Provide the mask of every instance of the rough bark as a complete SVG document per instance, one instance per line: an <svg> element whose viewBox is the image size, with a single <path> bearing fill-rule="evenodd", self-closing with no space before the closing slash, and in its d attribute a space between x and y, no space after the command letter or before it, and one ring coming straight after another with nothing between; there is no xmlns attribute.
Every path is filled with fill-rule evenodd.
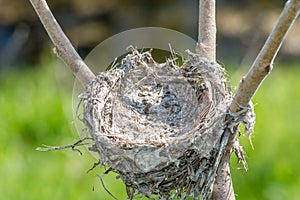
<svg viewBox="0 0 300 200"><path fill-rule="evenodd" d="M63 60L65 64L69 66L75 75L84 86L96 77L89 68L83 61L73 47L71 43L67 37L64 33L51 12L45 0L30 0L31 3L43 25L52 41L55 46L55 52L59 58Z"/></svg>

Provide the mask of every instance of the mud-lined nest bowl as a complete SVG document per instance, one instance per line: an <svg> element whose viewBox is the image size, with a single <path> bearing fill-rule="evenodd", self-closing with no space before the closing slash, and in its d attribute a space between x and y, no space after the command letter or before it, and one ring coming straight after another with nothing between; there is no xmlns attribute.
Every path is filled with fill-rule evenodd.
<svg viewBox="0 0 300 200"><path fill-rule="evenodd" d="M230 92L226 85L225 73L222 67L188 51L187 52L188 57L181 66L177 66L175 59L168 59L166 63L156 63L149 52L142 52L134 49L120 62L120 66L99 74L87 87L85 91L80 97L83 101L84 113L83 120L95 142L90 150L99 153L99 162L119 174L127 188L128 198L131 199L136 195L146 196L150 198L169 199L176 197L183 199L191 196L196 199L200 197L205 198L211 196L211 190L216 168L215 163L220 147L220 141L225 125L225 117L231 98Z"/></svg>

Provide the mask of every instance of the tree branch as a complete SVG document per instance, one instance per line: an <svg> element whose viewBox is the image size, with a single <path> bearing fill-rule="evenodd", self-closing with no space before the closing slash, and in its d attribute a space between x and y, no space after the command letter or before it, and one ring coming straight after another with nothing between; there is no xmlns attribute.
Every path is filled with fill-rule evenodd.
<svg viewBox="0 0 300 200"><path fill-rule="evenodd" d="M216 62L216 30L215 7L215 0L199 0L199 9L198 42L195 51L201 56L206 58L212 62ZM230 172L230 164L231 148L230 150L223 155L218 167L217 172L213 186L212 197L213 200L233 200L235 199ZM226 133L227 140L229 136L229 132Z"/></svg>
<svg viewBox="0 0 300 200"><path fill-rule="evenodd" d="M216 60L216 30L215 9L215 0L199 0L199 15L198 36L198 42L195 50L200 56L204 57L213 62L217 61Z"/></svg>
<svg viewBox="0 0 300 200"><path fill-rule="evenodd" d="M65 64L69 66L75 75L79 80L82 84L86 85L92 80L93 80L95 76L93 73L84 62L78 54L73 47L71 43L64 33L51 12L45 0L30 0L30 1L38 16L45 28L55 47L55 51L58 57L65 62Z"/></svg>
<svg viewBox="0 0 300 200"><path fill-rule="evenodd" d="M231 112L235 113L241 110L248 105L252 97L255 93L264 79L270 72L272 69L272 65L275 58L282 43L286 37L287 33L297 17L299 13L300 5L300 0L288 0L281 14L277 23L271 33L262 49L258 55L249 71L246 76L242 78L239 87L232 103L230 107ZM230 134L226 150L223 155L218 169L216 179L214 184L214 188L213 199L218 200L224 199L225 200L235 200L230 174L230 167L229 165L232 152L233 145L237 135L238 131L236 131L238 127L235 127L234 133Z"/></svg>
<svg viewBox="0 0 300 200"><path fill-rule="evenodd" d="M242 107L246 107L264 79L271 71L273 67L273 63L274 59L290 28L293 24L299 13L300 5L300 0L288 0L280 16L278 21L267 40L262 49L259 53L252 66L246 76L247 77L243 77L241 81L230 108L231 111L234 112L240 111Z"/></svg>
<svg viewBox="0 0 300 200"><path fill-rule="evenodd" d="M230 157L232 153L232 150L230 149L228 150L226 150L220 162L219 166L217 170L217 174L213 188L212 200L235 200L234 189L232 183L231 175L230 170Z"/></svg>

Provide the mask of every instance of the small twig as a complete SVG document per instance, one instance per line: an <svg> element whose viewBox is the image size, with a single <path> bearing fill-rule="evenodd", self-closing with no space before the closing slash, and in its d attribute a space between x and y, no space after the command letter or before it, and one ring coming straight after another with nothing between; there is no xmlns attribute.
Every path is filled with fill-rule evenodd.
<svg viewBox="0 0 300 200"><path fill-rule="evenodd" d="M199 22L198 29L198 42L195 50L199 55L208 59L209 61L214 62L216 61L216 30L215 9L215 0L199 0L199 19L198 24Z"/></svg>
<svg viewBox="0 0 300 200"><path fill-rule="evenodd" d="M61 150L65 149L70 148L74 151L79 152L82 156L82 152L78 149L76 149L77 146L81 146L91 144L89 143L84 143L84 141L89 140L93 140L93 139L89 137L84 137L86 138L81 139L73 144L69 145L61 146L56 146L42 145L45 147L37 147L36 150L41 151L48 151Z"/></svg>
<svg viewBox="0 0 300 200"><path fill-rule="evenodd" d="M104 174L107 174L113 170L111 167L105 171Z"/></svg>
<svg viewBox="0 0 300 200"><path fill-rule="evenodd" d="M230 108L231 112L236 112L240 110L240 106L247 106L258 88L264 79L271 71L273 67L273 62L290 28L293 24L299 14L300 4L300 0L288 0L281 14L277 23L271 33L262 49L259 53L252 66L246 76L241 81Z"/></svg>
<svg viewBox="0 0 300 200"><path fill-rule="evenodd" d="M93 164L93 166L86 172L88 173L94 169L101 164L100 160L98 160L98 161Z"/></svg>
<svg viewBox="0 0 300 200"><path fill-rule="evenodd" d="M64 33L51 12L45 0L29 0L31 3L48 34L52 41L55 46L55 51L58 57L65 62L65 64L69 66L75 75L83 85L87 84L95 78L94 74L84 62L75 50L67 37Z"/></svg>
<svg viewBox="0 0 300 200"><path fill-rule="evenodd" d="M102 178L100 175L97 175L97 176L99 179L102 185L102 186L104 189L113 199L118 200L105 186Z"/></svg>

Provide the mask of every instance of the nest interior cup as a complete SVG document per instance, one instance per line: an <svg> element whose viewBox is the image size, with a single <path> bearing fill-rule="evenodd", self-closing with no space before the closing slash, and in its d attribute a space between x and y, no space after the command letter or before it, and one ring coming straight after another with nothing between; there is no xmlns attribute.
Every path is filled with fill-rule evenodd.
<svg viewBox="0 0 300 200"><path fill-rule="evenodd" d="M83 121L94 139L95 143L90 149L99 153L99 160L101 164L108 166L119 174L133 195L140 193L149 195L154 194L165 196L170 196L172 190L176 190L175 194L183 192L183 188L190 188L186 191L186 196L198 196L205 187L205 182L209 174L224 126L224 118L231 96L226 84L225 72L218 64L209 62L204 58L187 51L189 58L183 62L183 66L177 66L175 57L170 58L164 63L156 63L149 52L140 52L134 48L119 64L119 67L112 67L110 71L100 73L87 87L85 91L80 97L83 101L84 113Z"/></svg>

